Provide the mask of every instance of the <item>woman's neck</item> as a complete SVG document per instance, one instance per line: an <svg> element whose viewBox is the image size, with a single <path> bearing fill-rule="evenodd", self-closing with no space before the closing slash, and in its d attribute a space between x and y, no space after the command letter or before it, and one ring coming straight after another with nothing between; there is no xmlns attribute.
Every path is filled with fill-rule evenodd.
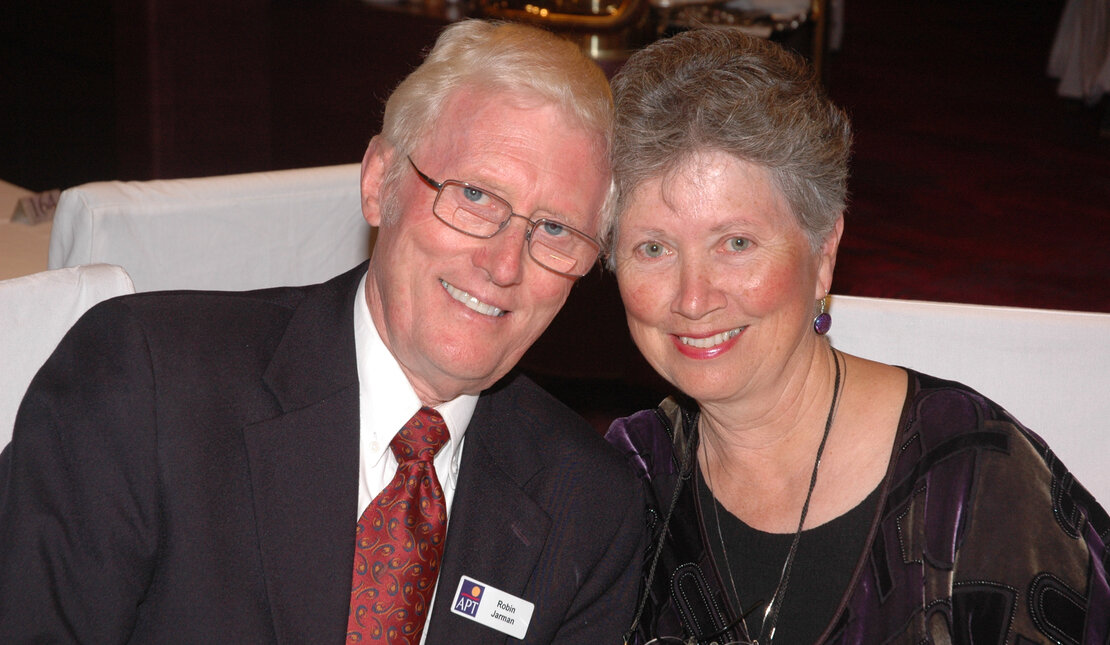
<svg viewBox="0 0 1110 645"><path fill-rule="evenodd" d="M814 470L814 461L828 422L833 421L829 432L836 432L835 416L831 413L836 385L836 358L827 344L820 342L811 358L774 386L727 403L706 403L701 406L699 464L715 495L729 511L755 528L771 532L791 532L795 530Z"/></svg>

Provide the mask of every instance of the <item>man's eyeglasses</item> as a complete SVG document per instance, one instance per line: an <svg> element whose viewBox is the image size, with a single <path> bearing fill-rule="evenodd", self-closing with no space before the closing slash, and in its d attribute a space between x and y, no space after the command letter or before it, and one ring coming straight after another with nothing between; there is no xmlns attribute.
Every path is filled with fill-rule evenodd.
<svg viewBox="0 0 1110 645"><path fill-rule="evenodd" d="M456 180L436 181L421 171L410 158L408 160L419 177L438 193L431 209L438 220L457 231L473 237L488 239L493 237L506 227L513 217L524 219L529 225L525 236L530 257L544 268L569 277L580 277L588 273L598 258L600 246L592 237L561 222L545 218L534 220L513 212L509 203L501 197L468 183Z"/></svg>

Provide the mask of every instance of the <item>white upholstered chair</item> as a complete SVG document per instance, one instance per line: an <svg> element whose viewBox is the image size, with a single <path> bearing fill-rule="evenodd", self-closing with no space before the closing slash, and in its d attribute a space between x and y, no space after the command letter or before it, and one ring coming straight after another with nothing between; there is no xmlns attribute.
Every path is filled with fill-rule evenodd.
<svg viewBox="0 0 1110 645"><path fill-rule="evenodd" d="M241 290L283 285L301 285L323 281L355 266L370 255L370 228L362 217L359 192L359 164L185 179L136 182L93 182L63 191L55 214L49 254L50 269L93 263L112 263L126 268L138 291L170 289Z"/></svg>
<svg viewBox="0 0 1110 645"><path fill-rule="evenodd" d="M833 295L830 308L834 323L829 334L834 346L846 352L961 382L974 388L1007 409L1016 418L1047 441L1055 454L1103 505L1110 504L1110 472L1105 463L1110 450L1110 314L1044 310Z"/></svg>
<svg viewBox="0 0 1110 645"><path fill-rule="evenodd" d="M0 450L10 441L17 410L29 383L73 323L90 307L103 300L135 291L131 281L123 268L107 265L88 265L41 272L0 282Z"/></svg>

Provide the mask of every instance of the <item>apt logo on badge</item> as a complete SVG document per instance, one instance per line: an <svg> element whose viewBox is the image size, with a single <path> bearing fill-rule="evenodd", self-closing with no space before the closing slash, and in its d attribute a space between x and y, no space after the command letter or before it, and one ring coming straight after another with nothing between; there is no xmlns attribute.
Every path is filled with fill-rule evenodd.
<svg viewBox="0 0 1110 645"><path fill-rule="evenodd" d="M485 590L485 586L465 577L461 581L454 604L454 609L471 617L476 617Z"/></svg>

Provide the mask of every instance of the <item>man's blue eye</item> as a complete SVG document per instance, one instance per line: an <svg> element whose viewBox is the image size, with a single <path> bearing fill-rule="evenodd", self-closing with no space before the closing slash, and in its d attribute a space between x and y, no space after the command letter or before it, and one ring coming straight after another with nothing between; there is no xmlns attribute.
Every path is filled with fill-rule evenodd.
<svg viewBox="0 0 1110 645"><path fill-rule="evenodd" d="M544 220L543 225L543 232L547 235L554 237L560 236L564 234L564 227L558 223Z"/></svg>
<svg viewBox="0 0 1110 645"><path fill-rule="evenodd" d="M650 258L657 258L664 254L664 247L660 244L656 242L648 242L641 245L641 250L644 255Z"/></svg>
<svg viewBox="0 0 1110 645"><path fill-rule="evenodd" d="M485 200L485 195L482 191L472 187L467 186L463 188L463 194L466 199L473 202L479 202Z"/></svg>

